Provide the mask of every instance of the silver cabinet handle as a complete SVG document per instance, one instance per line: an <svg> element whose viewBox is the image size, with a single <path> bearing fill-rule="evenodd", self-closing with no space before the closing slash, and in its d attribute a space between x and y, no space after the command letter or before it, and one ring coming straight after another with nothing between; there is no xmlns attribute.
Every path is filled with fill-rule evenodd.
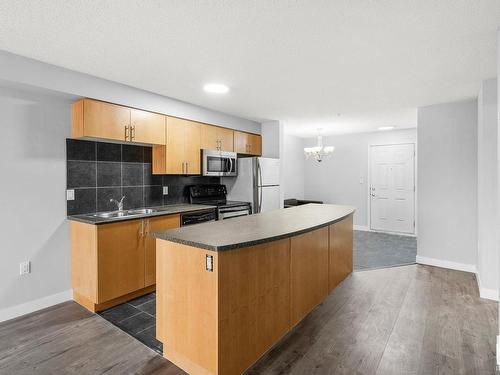
<svg viewBox="0 0 500 375"><path fill-rule="evenodd" d="M186 162L186 174L190 173L188 171L188 162Z"/></svg>
<svg viewBox="0 0 500 375"><path fill-rule="evenodd" d="M131 125L130 128L130 139L131 141L135 139L135 125Z"/></svg>
<svg viewBox="0 0 500 375"><path fill-rule="evenodd" d="M186 173L185 172L185 168L184 164L186 163L182 162L182 174Z"/></svg>
<svg viewBox="0 0 500 375"><path fill-rule="evenodd" d="M124 136L126 142L128 137L128 132L129 126L127 125L123 128L125 128L124 133L125 133Z"/></svg>

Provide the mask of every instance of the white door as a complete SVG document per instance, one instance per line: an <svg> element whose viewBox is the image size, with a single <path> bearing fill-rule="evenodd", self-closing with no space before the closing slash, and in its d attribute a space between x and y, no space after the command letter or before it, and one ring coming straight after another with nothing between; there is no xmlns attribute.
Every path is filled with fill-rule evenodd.
<svg viewBox="0 0 500 375"><path fill-rule="evenodd" d="M415 233L414 206L415 184L414 178L415 154L415 144L401 144L399 145L389 145L371 146L370 151L370 217L371 229L375 230L408 233Z"/></svg>

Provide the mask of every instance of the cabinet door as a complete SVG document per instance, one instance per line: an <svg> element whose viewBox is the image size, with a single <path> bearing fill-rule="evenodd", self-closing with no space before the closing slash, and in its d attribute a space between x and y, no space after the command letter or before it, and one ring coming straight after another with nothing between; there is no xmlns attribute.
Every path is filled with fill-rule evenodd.
<svg viewBox="0 0 500 375"><path fill-rule="evenodd" d="M217 150L218 146L218 127L209 125L203 124L200 125L201 137L201 149Z"/></svg>
<svg viewBox="0 0 500 375"><path fill-rule="evenodd" d="M217 137L220 142L220 146L222 151L228 151L232 152L234 149L233 142L234 142L233 138L234 136L233 135L234 131L230 129L222 128L218 127L220 128L217 128Z"/></svg>
<svg viewBox="0 0 500 375"><path fill-rule="evenodd" d="M97 303L102 303L138 290L145 287L144 278L144 255L143 226L142 220L131 220L115 223L99 225L97 231L97 250L98 254L97 258L98 280Z"/></svg>
<svg viewBox="0 0 500 375"><path fill-rule="evenodd" d="M164 145L165 143L165 117L166 116L150 112L135 109L131 109L131 125L133 130L131 132L131 141L136 142Z"/></svg>
<svg viewBox="0 0 500 375"><path fill-rule="evenodd" d="M329 228L325 227L301 235L292 237L291 240L291 326L295 325L328 295L328 266L329 250L328 246L329 238Z"/></svg>
<svg viewBox="0 0 500 375"><path fill-rule="evenodd" d="M83 112L83 136L109 139L116 140L129 140L129 138L125 139L126 126L130 126L130 115L131 113L129 108L113 104L88 99L84 99ZM128 129L127 136L130 134Z"/></svg>
<svg viewBox="0 0 500 375"><path fill-rule="evenodd" d="M190 121L186 121L185 132L185 155L184 159L186 163L186 167L185 174L193 175L200 174L201 170L200 166L201 160L201 142L200 137L201 135L200 124L195 122Z"/></svg>
<svg viewBox="0 0 500 375"><path fill-rule="evenodd" d="M353 217L351 216L331 225L330 224L329 259L329 290L332 290L353 271Z"/></svg>
<svg viewBox="0 0 500 375"><path fill-rule="evenodd" d="M234 131L234 151L241 154L247 154L249 153L248 148L249 138L249 134L244 132Z"/></svg>
<svg viewBox="0 0 500 375"><path fill-rule="evenodd" d="M188 121L172 117L167 117L166 148L166 174L184 174L185 152L185 128Z"/></svg>
<svg viewBox="0 0 500 375"><path fill-rule="evenodd" d="M262 152L262 147L261 136L259 135L249 134L248 137L248 145L249 153L256 156L261 156Z"/></svg>
<svg viewBox="0 0 500 375"><path fill-rule="evenodd" d="M156 284L156 238L149 236L152 232L164 230L172 228L176 228L180 226L180 215L170 215L147 219L146 223L145 251L145 287Z"/></svg>

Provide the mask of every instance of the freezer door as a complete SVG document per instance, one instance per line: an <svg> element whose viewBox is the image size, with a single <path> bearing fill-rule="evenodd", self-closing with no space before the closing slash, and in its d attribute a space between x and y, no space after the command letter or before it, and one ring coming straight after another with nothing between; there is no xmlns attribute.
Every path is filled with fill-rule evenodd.
<svg viewBox="0 0 500 375"><path fill-rule="evenodd" d="M279 209L280 207L280 186L265 186L263 187L259 187L258 192L258 207L260 208L260 212L264 212L272 210Z"/></svg>
<svg viewBox="0 0 500 375"><path fill-rule="evenodd" d="M258 186L280 185L280 160L272 158L256 158L257 163L260 170L258 176L259 174Z"/></svg>

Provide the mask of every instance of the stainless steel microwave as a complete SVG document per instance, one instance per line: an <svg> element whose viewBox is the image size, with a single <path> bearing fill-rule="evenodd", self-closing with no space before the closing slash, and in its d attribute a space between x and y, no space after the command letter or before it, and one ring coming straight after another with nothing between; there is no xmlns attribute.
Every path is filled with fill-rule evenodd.
<svg viewBox="0 0 500 375"><path fill-rule="evenodd" d="M203 169L202 174L205 176L237 176L237 154L234 152L230 152L214 150L210 150L204 149L202 152L202 167Z"/></svg>

